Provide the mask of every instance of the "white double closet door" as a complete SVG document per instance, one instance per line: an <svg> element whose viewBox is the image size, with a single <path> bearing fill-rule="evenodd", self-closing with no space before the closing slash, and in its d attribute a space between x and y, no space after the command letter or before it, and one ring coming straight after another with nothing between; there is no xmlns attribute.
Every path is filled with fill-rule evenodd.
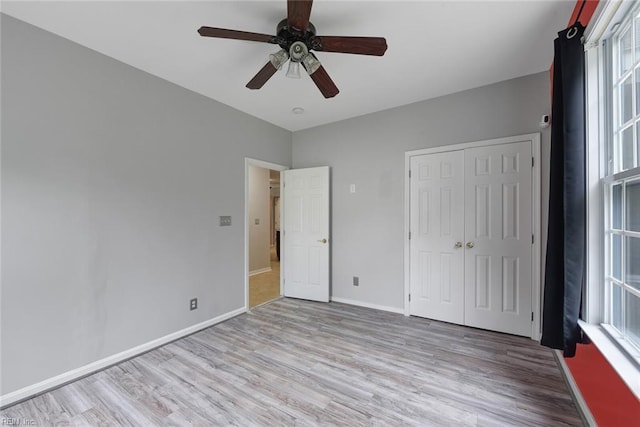
<svg viewBox="0 0 640 427"><path fill-rule="evenodd" d="M410 200L410 314L454 323L525 336L532 336L532 255L533 251L532 184L532 141L522 141L411 157Z"/></svg>

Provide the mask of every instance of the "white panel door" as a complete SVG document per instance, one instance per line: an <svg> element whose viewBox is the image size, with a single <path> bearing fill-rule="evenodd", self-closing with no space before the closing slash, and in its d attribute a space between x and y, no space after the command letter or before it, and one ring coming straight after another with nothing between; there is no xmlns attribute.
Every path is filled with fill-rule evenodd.
<svg viewBox="0 0 640 427"><path fill-rule="evenodd" d="M465 150L465 272L465 325L520 335L531 336L532 290L532 153L530 141L474 148Z"/></svg>
<svg viewBox="0 0 640 427"><path fill-rule="evenodd" d="M464 151L454 151L445 153L416 156L411 158L410 198L411 202L410 225L411 232L410 249L410 314L450 322L462 324L464 311L463 281L464 251L462 244L464 237Z"/></svg>
<svg viewBox="0 0 640 427"><path fill-rule="evenodd" d="M284 296L325 302L329 302L329 166L283 171L283 234Z"/></svg>

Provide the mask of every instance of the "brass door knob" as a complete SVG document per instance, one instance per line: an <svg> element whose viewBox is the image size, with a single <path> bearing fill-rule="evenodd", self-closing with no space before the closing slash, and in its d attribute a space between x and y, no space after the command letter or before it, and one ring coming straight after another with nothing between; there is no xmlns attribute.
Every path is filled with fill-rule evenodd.
<svg viewBox="0 0 640 427"><path fill-rule="evenodd" d="M322 243L325 244L327 243L327 239L325 238L322 239L317 241Z"/></svg>
<svg viewBox="0 0 640 427"><path fill-rule="evenodd" d="M456 242L455 244L455 248L461 248L463 246L462 242Z"/></svg>
<svg viewBox="0 0 640 427"><path fill-rule="evenodd" d="M470 249L474 247L474 243L472 242L467 242L466 246Z"/></svg>

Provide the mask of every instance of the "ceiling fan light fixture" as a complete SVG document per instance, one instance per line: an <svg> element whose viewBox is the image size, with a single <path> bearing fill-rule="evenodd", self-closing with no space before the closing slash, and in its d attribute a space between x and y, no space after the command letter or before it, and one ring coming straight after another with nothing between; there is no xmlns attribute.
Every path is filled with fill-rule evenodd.
<svg viewBox="0 0 640 427"><path fill-rule="evenodd" d="M281 50L273 54L269 54L270 61L274 67L278 70L280 70L285 62L289 59L289 55L285 49L281 49Z"/></svg>
<svg viewBox="0 0 640 427"><path fill-rule="evenodd" d="M386 39L379 37L337 36L318 36L314 25L309 21L313 0L287 0L287 16L279 22L276 28L276 35L272 35L238 30L203 26L198 29L199 36L228 39L242 40L279 45L282 50L270 55L270 59L246 85L247 89L260 89L284 64L287 60L291 60L286 75L292 78L300 78L300 62L325 98L332 98L338 94L339 90L322 65L311 51L333 52L363 55L383 56L387 49Z"/></svg>
<svg viewBox="0 0 640 427"><path fill-rule="evenodd" d="M288 69L286 75L287 77L291 78L295 78L297 79L301 78L300 71L300 63L292 60L289 63Z"/></svg>
<svg viewBox="0 0 640 427"><path fill-rule="evenodd" d="M304 42L300 41L295 41L297 42L292 43L289 49L289 54L292 61L299 62L306 56L307 56L309 52L307 47Z"/></svg>
<svg viewBox="0 0 640 427"><path fill-rule="evenodd" d="M311 75L319 68L320 68L321 64L317 59L315 56L310 53L311 54L309 54L302 58L302 63L308 74Z"/></svg>

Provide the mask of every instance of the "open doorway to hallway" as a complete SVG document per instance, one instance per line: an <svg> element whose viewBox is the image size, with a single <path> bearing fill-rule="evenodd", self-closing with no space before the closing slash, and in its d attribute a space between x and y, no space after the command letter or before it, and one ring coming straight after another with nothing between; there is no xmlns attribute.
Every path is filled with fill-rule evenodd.
<svg viewBox="0 0 640 427"><path fill-rule="evenodd" d="M280 171L250 164L248 172L248 204L247 208L249 251L249 271L248 304L249 309L265 303L281 296L280 273L280 235Z"/></svg>

